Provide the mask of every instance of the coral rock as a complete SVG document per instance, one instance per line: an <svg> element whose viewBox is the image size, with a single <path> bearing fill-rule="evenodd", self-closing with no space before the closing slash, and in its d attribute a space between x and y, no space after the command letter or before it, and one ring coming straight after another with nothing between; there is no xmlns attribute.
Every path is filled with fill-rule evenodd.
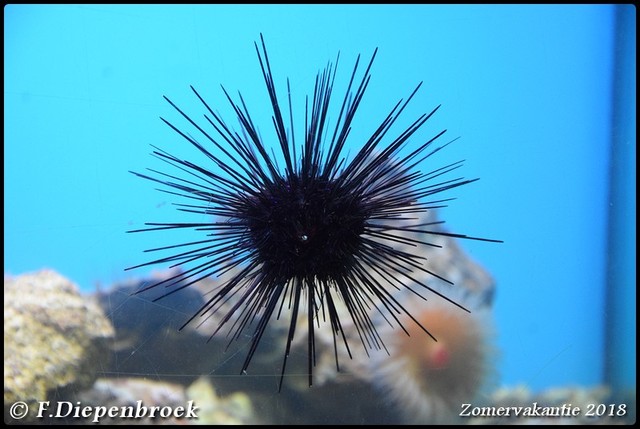
<svg viewBox="0 0 640 429"><path fill-rule="evenodd" d="M25 401L31 411L26 420L33 416L37 409L36 402L46 400L51 392L67 388L85 388L93 383L104 359L109 356L107 344L114 334L113 328L97 304L81 295L76 285L54 271L45 270L4 280L4 389L5 421L13 421L7 414L8 407L17 401Z"/></svg>

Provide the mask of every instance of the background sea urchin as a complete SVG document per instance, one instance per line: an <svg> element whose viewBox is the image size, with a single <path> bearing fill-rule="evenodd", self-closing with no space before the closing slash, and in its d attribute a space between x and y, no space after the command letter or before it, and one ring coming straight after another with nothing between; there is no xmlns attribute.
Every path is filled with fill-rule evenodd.
<svg viewBox="0 0 640 429"><path fill-rule="evenodd" d="M288 115L281 109L263 37L260 47L255 45L273 112L273 125L281 154L275 155L259 133L240 94L238 103L222 88L241 125L241 132L235 132L192 86L192 90L206 109L207 130L166 97L165 98L208 142L203 143L165 119L161 119L208 158L207 164L193 163L156 148L154 155L177 169L176 175L150 169L153 175L133 173L166 186L164 191L187 199L188 203L177 204L180 211L213 216L211 221L195 223L147 223L148 227L130 232L187 228L202 232L202 239L148 250L171 253L135 267L163 263L182 268L181 273L143 288L140 292L161 286L169 289L157 300L207 277L235 271L229 280L223 282L204 306L184 324L219 311L225 312L213 336L227 324L231 341L238 338L250 324L255 327L242 371L246 371L272 317L280 318L284 309L291 314L280 382L283 377L299 314L307 313L309 385L312 379L315 352L314 331L325 320L330 324L336 349L339 341L351 355L336 304L342 301L365 349L383 347L383 341L371 316L372 311L403 327L398 317L403 313L436 340L392 295L391 290L417 285L466 310L414 276L418 270L447 281L424 267L419 245L435 245L425 240L430 234L494 241L430 229L438 222L420 223L418 214L440 207L445 199L430 199L436 194L475 181L445 176L461 166L461 161L428 170L422 170L424 160L447 145L440 143L444 130L411 151L404 150L410 137L436 112L439 106L418 118L389 143L383 143L388 131L419 88L419 84L406 100L398 102L349 161L343 154L355 115L370 80L370 71L376 52L374 52L358 84L359 56L354 67L334 125L330 125L330 104L337 68L330 63L316 78L313 95L306 107L303 143L296 143L290 86L287 80ZM413 246L415 253L399 249L399 245ZM411 289L419 297L420 290Z"/></svg>
<svg viewBox="0 0 640 429"><path fill-rule="evenodd" d="M461 423L460 405L464 403L476 403L482 400L495 375L493 364L496 360L497 355L493 347L493 326L490 307L480 299L481 295L472 293L463 286L449 293L450 298L470 309L470 313L460 311L441 300L421 301L397 298L407 304L406 309L437 338L437 343L421 335L417 324L407 324L408 335L386 326L381 327L381 333L387 340L390 356L377 352L367 361L368 369L373 384L382 392L385 399L397 409L405 424L446 424ZM399 320L407 322L407 315L402 315Z"/></svg>

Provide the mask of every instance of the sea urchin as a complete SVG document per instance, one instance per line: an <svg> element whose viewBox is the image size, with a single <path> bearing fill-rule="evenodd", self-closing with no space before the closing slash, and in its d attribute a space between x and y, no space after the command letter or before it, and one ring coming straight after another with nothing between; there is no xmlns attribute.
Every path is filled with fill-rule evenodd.
<svg viewBox="0 0 640 429"><path fill-rule="evenodd" d="M308 377L311 385L315 355L314 324L320 320L328 320L334 337L334 348L339 341L352 356L336 305L341 300L365 348L378 347L383 343L371 318L372 310L399 324L398 316L405 313L429 335L428 327L421 326L391 294L391 289L418 285L465 309L416 278L414 273L422 271L447 281L423 267L424 256L398 249L398 245L431 245L424 238L431 234L495 241L433 230L434 223L419 223L417 215L440 206L445 200L425 200L436 194L475 181L462 178L444 179L445 175L462 166L460 161L424 172L420 168L424 160L448 144L433 147L445 132L441 132L411 151L403 151L409 139L439 108L421 116L388 144L382 142L389 130L421 85L404 101L399 101L349 161L343 154L354 118L370 80L370 71L377 49L372 56L359 83L355 83L359 65L358 56L334 126L329 125L329 114L336 69L331 63L316 78L311 104L307 98L303 143L298 146L295 140L290 86L287 80L289 127L277 93L264 41L261 35L261 46L255 45L273 112L272 118L284 165L280 166L254 124L241 95L236 103L222 87L241 124L241 133L235 132L207 103L195 89L190 87L205 108L206 130L170 100L164 97L204 138L205 144L161 117L164 122L207 157L207 165L180 159L156 147L153 155L179 170L176 175L149 169L154 175L133 174L163 184L166 192L186 198L190 204L177 204L182 211L213 216L211 221L203 223L146 223L147 227L130 232L186 228L202 232L203 239L149 250L175 252L131 268L163 263L182 268L181 273L145 287L137 293L161 286L169 289L159 299L209 276L235 271L233 276L221 284L205 305L185 323L220 310L223 304L231 301L212 336L227 324L233 342L250 324L255 327L242 371L246 371L272 317L279 318L284 308L291 315L280 381L281 388L298 314L308 313Z"/></svg>
<svg viewBox="0 0 640 429"><path fill-rule="evenodd" d="M437 338L437 342L421 335L417 324L409 324L406 315L400 316L400 321L406 323L409 336L394 331L387 324L379 330L385 336L391 357L376 352L367 362L368 373L373 374L371 383L382 392L386 400L394 406L407 424L452 424L460 422L459 412L461 404L477 400L494 375L491 364L495 357L492 346L493 333L490 308L481 302L480 295L473 295L463 288L458 288L448 295L469 309L471 313L460 311L442 300L416 301L406 300L406 309Z"/></svg>

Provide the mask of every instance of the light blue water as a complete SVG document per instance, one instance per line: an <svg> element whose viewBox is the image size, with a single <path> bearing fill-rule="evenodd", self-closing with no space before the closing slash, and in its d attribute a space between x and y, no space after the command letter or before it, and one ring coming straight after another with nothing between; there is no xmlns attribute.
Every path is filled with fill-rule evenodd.
<svg viewBox="0 0 640 429"><path fill-rule="evenodd" d="M10 6L4 8L5 38L5 204L4 273L15 274L52 267L88 291L146 271L124 273L123 268L143 262L142 249L162 245L155 234L126 235L123 231L139 227L146 221L175 220L170 197L127 172L151 166L151 143L181 154L194 154L157 117L176 117L161 95L167 95L186 109L198 107L187 85L192 84L223 112L228 112L218 84L233 92L241 90L257 122L270 120L258 114L268 104L253 44L264 33L276 82L282 90L288 75L301 107L303 94L311 93L316 72L341 53L339 73L346 77L358 52L367 57L379 46L371 83L360 112L360 120L378 122L399 98L406 97L418 82L424 81L423 89L404 115L407 122L440 103L444 105L427 126L429 134L447 128L450 136L462 136L438 161L465 159L464 175L482 180L451 194L459 198L441 213L452 231L506 240L502 245L463 242L463 247L495 277L498 286L495 310L500 356L497 365L502 384L525 383L535 389L571 384L594 385L603 382L604 311L612 104L614 6L163 6ZM621 275L630 286L635 286L635 272Z"/></svg>

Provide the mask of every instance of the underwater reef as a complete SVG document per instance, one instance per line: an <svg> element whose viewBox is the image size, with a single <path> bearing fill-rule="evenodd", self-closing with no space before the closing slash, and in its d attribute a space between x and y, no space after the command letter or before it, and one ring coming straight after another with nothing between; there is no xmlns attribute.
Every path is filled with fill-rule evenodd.
<svg viewBox="0 0 640 429"><path fill-rule="evenodd" d="M359 343L359 333L354 323L350 323L347 309L336 303L351 349L351 355L334 345L335 339L328 323L320 321L315 330L315 361L313 386L308 387L306 324L301 323L291 343L287 374L279 393L283 349L291 321L273 318L246 373L240 374L250 340L250 333L236 341L224 335L212 335L224 310L201 318L178 330L208 299L225 278L208 278L155 302L152 295L134 293L148 284L175 275L175 271L157 272L153 278L130 279L89 295L82 295L71 281L50 270L5 278L5 423L84 424L430 424L439 423L482 424L627 424L635 420L635 392L629 394L626 415L594 417L498 416L478 415L495 407L560 406L569 403L575 406L606 402L612 393L604 386L573 386L532 393L526 386L502 387L494 365L500 354L495 348L495 336L500 334L491 320L495 285L489 273L469 258L451 237L438 236L438 248L423 250L427 269L439 273L456 284L452 286L427 275L419 279L469 308L470 314L430 293L425 301L408 290L399 290L393 295L437 338L437 342L407 321L399 320L407 331L389 323L372 309L372 318L384 344L372 352ZM52 416L34 417L38 401L65 402L91 408L133 408L141 406L172 409L197 406L197 418L146 416L139 418ZM31 410L27 418L15 419L12 413L15 401L25 401ZM473 404L468 416L461 416L463 403ZM304 321L308 315L301 313L298 317ZM233 306L233 299L223 304Z"/></svg>

